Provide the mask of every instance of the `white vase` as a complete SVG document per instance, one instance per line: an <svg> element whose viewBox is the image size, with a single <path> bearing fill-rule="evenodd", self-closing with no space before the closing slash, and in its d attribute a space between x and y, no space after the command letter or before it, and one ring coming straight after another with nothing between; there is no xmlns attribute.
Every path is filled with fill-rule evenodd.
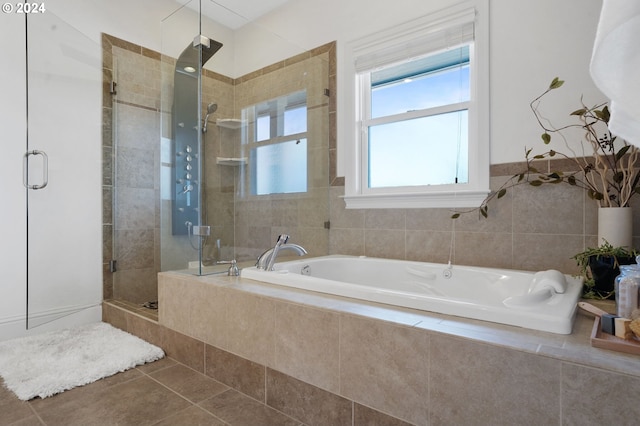
<svg viewBox="0 0 640 426"><path fill-rule="evenodd" d="M600 207L598 211L598 246L604 245L605 240L614 247L623 247L632 248L633 226L632 207Z"/></svg>

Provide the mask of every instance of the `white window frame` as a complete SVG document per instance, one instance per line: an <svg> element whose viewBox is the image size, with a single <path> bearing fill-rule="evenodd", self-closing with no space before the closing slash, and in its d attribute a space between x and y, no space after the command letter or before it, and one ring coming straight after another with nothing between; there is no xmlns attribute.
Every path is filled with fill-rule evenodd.
<svg viewBox="0 0 640 426"><path fill-rule="evenodd" d="M344 198L347 208L440 208L477 207L489 192L490 143L489 134L489 11L488 0L471 0L428 15L405 24L351 42L345 47L343 66L345 70L343 80L347 94L353 94L343 101L345 121L341 133L345 143L341 152L344 156L345 193ZM470 47L470 70L469 133L469 181L465 183L409 187L369 188L363 170L366 166L366 132L362 131L363 108L369 107L359 99L366 99L370 88L365 79L358 79L358 72L368 64L401 59L398 52L403 52L405 59L411 59L424 45L449 28L458 27L469 22L473 23L473 42Z"/></svg>

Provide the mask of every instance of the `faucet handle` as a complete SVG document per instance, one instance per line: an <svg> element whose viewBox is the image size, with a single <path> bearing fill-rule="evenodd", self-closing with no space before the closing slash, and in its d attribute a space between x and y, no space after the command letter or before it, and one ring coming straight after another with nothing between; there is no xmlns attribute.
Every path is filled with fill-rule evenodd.
<svg viewBox="0 0 640 426"><path fill-rule="evenodd" d="M236 259L233 259L229 261L217 261L216 264L230 264L230 266L228 270L228 276L239 276L239 268L238 268Z"/></svg>
<svg viewBox="0 0 640 426"><path fill-rule="evenodd" d="M283 234L279 235L277 240L276 243L277 244L286 244L290 236L286 234Z"/></svg>

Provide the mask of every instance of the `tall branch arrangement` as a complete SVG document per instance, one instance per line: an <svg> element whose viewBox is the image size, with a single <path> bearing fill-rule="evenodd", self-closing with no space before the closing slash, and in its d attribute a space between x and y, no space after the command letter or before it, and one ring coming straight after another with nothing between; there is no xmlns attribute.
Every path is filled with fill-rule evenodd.
<svg viewBox="0 0 640 426"><path fill-rule="evenodd" d="M553 134L561 137L570 154L549 150L540 154L532 154L532 149L525 148L526 166L523 171L512 176L496 191L492 191L477 208L455 212L451 218L456 219L463 213L478 211L482 217L488 217L488 204L494 199L502 198L510 188L524 183L536 187L548 184L558 184L565 183L587 191L588 196L597 202L600 207L627 207L632 197L639 192L640 173L637 169L640 149L614 137L608 128L610 114L606 102L589 107L581 100L582 107L569 115L576 117L578 122L555 128L539 112L540 102L548 93L561 87L565 82L556 77L545 91L530 103L530 107L538 123L543 130L541 138L545 145L550 144ZM578 167L575 172L554 171L547 173L540 172L534 165L534 161L558 157L572 161ZM577 155L567 142L564 132L572 127L584 131L582 143L582 155Z"/></svg>

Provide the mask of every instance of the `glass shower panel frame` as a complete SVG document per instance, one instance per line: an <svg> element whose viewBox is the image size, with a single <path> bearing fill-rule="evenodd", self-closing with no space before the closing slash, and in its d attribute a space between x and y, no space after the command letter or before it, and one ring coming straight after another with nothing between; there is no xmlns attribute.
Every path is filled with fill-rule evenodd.
<svg viewBox="0 0 640 426"><path fill-rule="evenodd" d="M160 93L157 76L160 64L156 57L142 54L133 44L126 46L111 36L106 36L105 43L112 53L111 79L116 85L105 101L111 108L112 122L111 127L112 143L104 150L112 155L113 163L110 182L112 193L112 252L115 265L111 264L113 291L113 298L141 305L157 301L157 273L159 269L155 246L158 224L157 194L160 177L159 165L160 161L159 115L158 108Z"/></svg>
<svg viewBox="0 0 640 426"><path fill-rule="evenodd" d="M246 257L239 260L255 259L267 248L274 245L279 234L285 233L291 236L289 241L304 246L312 257L329 254L329 201L330 179L329 172L330 106L330 52L319 49L286 59L283 66L264 74L256 73L252 79L244 79L235 86L236 106L243 122L240 157L248 158L248 165L240 171L235 197L237 245L241 247ZM291 142L294 150L306 150L306 185L300 185L295 191L275 190L266 191L256 190L260 185L256 182L261 173L256 152L272 144L283 144ZM304 132L287 136L285 129L288 108L297 106L294 101L301 93L305 94L304 109L306 114L305 118L298 117L300 126L292 126L298 131L304 128ZM301 159L291 160L283 153L270 159L272 177L277 178L279 168L295 168L292 162L302 163ZM260 121L266 114L266 105L272 105L269 126L260 127ZM302 184L305 178L295 178Z"/></svg>

